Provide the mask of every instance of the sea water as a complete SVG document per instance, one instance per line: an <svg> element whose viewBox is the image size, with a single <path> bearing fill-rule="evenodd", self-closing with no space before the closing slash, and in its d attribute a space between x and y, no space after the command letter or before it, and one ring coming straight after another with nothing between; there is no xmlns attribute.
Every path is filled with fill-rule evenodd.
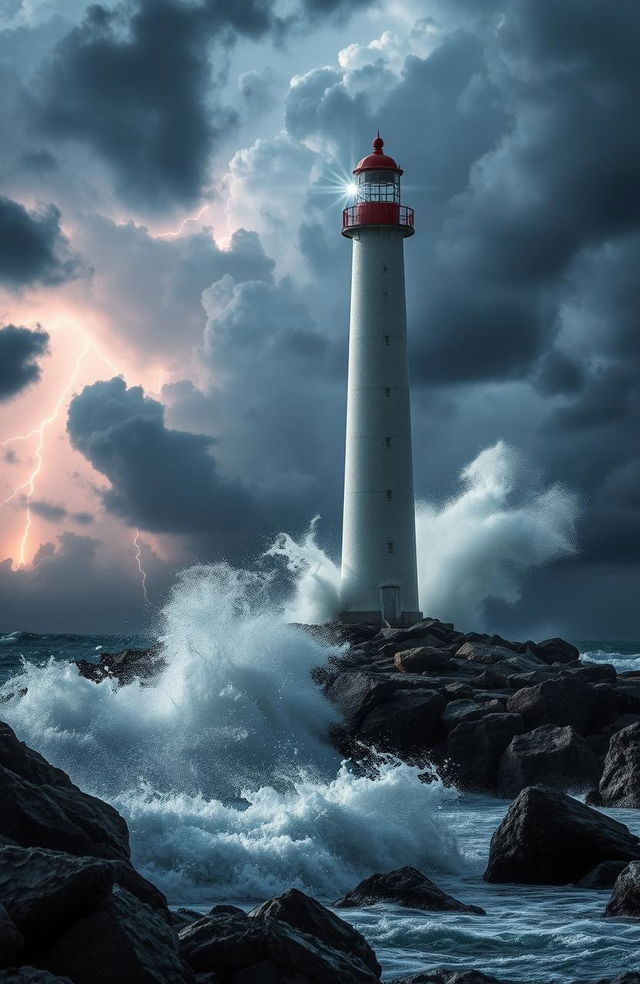
<svg viewBox="0 0 640 984"><path fill-rule="evenodd" d="M341 912L366 935L383 966L383 980L437 966L481 969L502 979L543 984L592 981L640 966L640 923L601 918L609 893L570 888L489 885L483 882L491 835L508 809L508 802L419 781L417 769L389 759L381 762L376 776L361 776L341 761L326 738L336 714L311 679L311 670L338 651L290 625L266 598L262 577L219 565L185 572L159 622L169 663L155 685L117 687L108 679L97 685L79 676L73 661L151 641L140 637L40 636L7 632L0 641L1 717L54 764L65 769L82 788L115 804L130 826L134 864L166 893L171 904L205 909L222 900L248 907L293 886L329 903L371 873L412 863L458 899L486 908L486 917L444 913L424 913L387 905ZM584 659L640 669L640 643L590 642L579 644ZM606 810L640 836L640 810Z"/></svg>

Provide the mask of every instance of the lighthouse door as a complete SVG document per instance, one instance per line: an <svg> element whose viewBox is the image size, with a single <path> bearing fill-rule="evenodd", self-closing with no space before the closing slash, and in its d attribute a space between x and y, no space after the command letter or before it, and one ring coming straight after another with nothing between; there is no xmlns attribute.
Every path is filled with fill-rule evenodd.
<svg viewBox="0 0 640 984"><path fill-rule="evenodd" d="M384 584L380 586L381 608L382 618L391 625L395 624L399 621L400 615L399 585Z"/></svg>

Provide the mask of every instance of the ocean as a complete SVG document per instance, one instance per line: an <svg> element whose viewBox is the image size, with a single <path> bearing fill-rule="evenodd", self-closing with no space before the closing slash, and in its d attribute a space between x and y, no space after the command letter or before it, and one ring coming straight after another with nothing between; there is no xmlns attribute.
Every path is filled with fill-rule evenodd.
<svg viewBox="0 0 640 984"><path fill-rule="evenodd" d="M250 584L222 565L183 583L166 610L161 627L171 662L157 686L114 688L108 680L98 686L78 676L73 661L152 641L141 637L54 635L8 632L0 637L0 714L23 739L69 773L82 788L114 803L130 824L134 864L166 893L172 906L185 905L205 911L216 902L231 902L247 908L287 888L298 887L328 904L368 874L412 863L459 900L486 908L487 917L411 911L388 905L339 913L364 932L383 966L383 980L433 967L478 968L501 979L542 984L594 981L640 966L640 923L601 918L609 893L570 888L487 885L482 880L491 837L509 803L418 781L418 770L391 759L382 763L376 779L354 775L325 740L334 713L309 678L309 669L325 660L331 649L292 628L268 606L252 610ZM578 641L584 660L612 663L620 669L640 669L640 643ZM640 810L605 810L640 836Z"/></svg>

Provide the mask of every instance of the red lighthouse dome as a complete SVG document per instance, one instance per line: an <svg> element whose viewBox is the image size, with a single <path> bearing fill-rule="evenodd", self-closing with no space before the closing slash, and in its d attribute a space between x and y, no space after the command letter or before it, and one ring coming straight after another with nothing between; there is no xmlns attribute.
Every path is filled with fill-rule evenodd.
<svg viewBox="0 0 640 984"><path fill-rule="evenodd" d="M377 169L391 170L400 175L403 175L403 170L399 168L394 159L383 153L384 142L379 133L372 142L373 153L366 156L361 159L353 171L354 174L358 174L363 171Z"/></svg>

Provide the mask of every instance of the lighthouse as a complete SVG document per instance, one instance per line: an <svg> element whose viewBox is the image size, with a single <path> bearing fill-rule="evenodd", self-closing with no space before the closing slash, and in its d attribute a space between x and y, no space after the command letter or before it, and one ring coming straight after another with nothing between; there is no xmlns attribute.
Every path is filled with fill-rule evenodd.
<svg viewBox="0 0 640 984"><path fill-rule="evenodd" d="M352 266L341 581L341 620L348 622L386 622L390 625L411 624L420 618L418 598L415 519L407 349L403 243L414 233L414 210L401 203L400 180L403 172L383 150L384 143L379 134L373 141L373 152L360 161L353 172L356 177L355 203L343 210L342 235L352 240Z"/></svg>

